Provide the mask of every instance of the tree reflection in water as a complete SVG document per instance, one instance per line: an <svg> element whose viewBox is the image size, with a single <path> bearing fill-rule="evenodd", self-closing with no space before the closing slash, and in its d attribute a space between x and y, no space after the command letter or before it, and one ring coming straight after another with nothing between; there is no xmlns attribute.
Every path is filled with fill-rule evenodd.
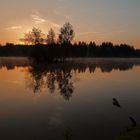
<svg viewBox="0 0 140 140"><path fill-rule="evenodd" d="M72 94L74 90L74 88L72 80L72 71L66 68L62 67L59 68L60 65L56 65L59 67L54 67L54 64L40 64L32 63L31 68L32 69L29 69L28 73L30 76L30 82L31 82L30 86L35 94L41 92L43 88L47 87L49 89L50 93L54 93L56 89L57 90L58 90L62 96L63 96L65 100L69 100L72 96Z"/></svg>
<svg viewBox="0 0 140 140"><path fill-rule="evenodd" d="M96 70L96 68L100 69L102 73L107 72L112 72L113 70L126 71L132 69L133 69L134 66L140 66L140 59L94 59L84 60L82 59L77 61L77 60L61 63L54 63L50 64L44 63L32 63L28 64L28 67L30 67L28 71L28 87L32 88L34 93L39 93L44 89L47 87L49 89L50 93L55 93L57 89L58 92L59 90L60 95L62 95L66 100L70 100L74 91L74 84L73 73L85 73L88 68L89 72L90 73L94 73ZM2 67L5 66L5 64L2 64ZM6 63L6 67L7 65L8 67L8 63Z"/></svg>
<svg viewBox="0 0 140 140"><path fill-rule="evenodd" d="M34 93L39 93L44 89L47 87L51 93L54 93L57 89L61 95L63 95L66 100L69 100L71 96L72 98L72 94L74 91L74 86L73 73L85 73L88 68L89 72L88 70L89 73L94 73L96 70L96 68L100 69L102 73L106 72L110 73L114 70L122 71L126 71L130 70L134 68L134 66L140 66L140 59L135 58L131 59L119 58L121 59L111 58L105 58L107 59L101 58L93 58L73 59L73 61L70 61L62 63L45 64L43 63L33 63L29 60L24 58L19 59L15 58L0 58L0 69L4 68L4 67L8 70L12 70L16 68L16 67L29 68L26 80L28 87L32 88Z"/></svg>

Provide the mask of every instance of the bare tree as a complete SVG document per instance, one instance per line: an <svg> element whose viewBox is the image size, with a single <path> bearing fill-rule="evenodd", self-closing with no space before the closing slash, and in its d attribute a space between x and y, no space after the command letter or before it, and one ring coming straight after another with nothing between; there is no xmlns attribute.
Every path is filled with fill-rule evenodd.
<svg viewBox="0 0 140 140"><path fill-rule="evenodd" d="M20 41L24 42L26 44L34 44L32 45L42 44L44 41L43 37L44 35L40 29L38 28L33 27L32 31L28 31L30 32L24 34L24 38L20 39Z"/></svg>
<svg viewBox="0 0 140 140"><path fill-rule="evenodd" d="M55 44L55 38L56 36L54 30L51 28L48 33L47 38L47 40L46 40L48 44Z"/></svg>
<svg viewBox="0 0 140 140"><path fill-rule="evenodd" d="M27 45L32 44L32 37L31 32L27 32L29 33L24 33L24 38L21 38L20 41Z"/></svg>
<svg viewBox="0 0 140 140"><path fill-rule="evenodd" d="M59 43L64 44L71 44L71 42L73 39L75 35L73 27L69 22L66 22L60 30L59 39L58 38L59 42Z"/></svg>

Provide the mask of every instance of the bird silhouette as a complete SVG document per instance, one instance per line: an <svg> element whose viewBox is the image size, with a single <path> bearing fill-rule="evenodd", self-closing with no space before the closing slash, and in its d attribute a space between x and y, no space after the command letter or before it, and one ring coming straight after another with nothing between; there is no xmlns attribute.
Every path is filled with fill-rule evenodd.
<svg viewBox="0 0 140 140"><path fill-rule="evenodd" d="M137 123L133 117L129 117L129 118L131 122L133 127L136 127L137 125Z"/></svg>
<svg viewBox="0 0 140 140"><path fill-rule="evenodd" d="M113 98L113 105L119 107L120 109L121 106L117 100L118 99Z"/></svg>

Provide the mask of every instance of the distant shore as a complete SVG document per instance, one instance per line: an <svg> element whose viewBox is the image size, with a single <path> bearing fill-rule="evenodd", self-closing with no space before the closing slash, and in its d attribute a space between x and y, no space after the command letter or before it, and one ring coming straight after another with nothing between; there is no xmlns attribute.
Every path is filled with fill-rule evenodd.
<svg viewBox="0 0 140 140"><path fill-rule="evenodd" d="M140 58L140 50L134 48L134 47L125 44L115 45L111 44L113 43L103 43L100 45L96 45L94 42L87 44L86 43L72 44L59 44L45 45L41 44L35 45L19 45L9 44L0 47L0 57L26 57L31 58L38 61L42 61L55 62L60 61L62 62L66 60L75 59L80 59L100 58L102 59L107 58Z"/></svg>

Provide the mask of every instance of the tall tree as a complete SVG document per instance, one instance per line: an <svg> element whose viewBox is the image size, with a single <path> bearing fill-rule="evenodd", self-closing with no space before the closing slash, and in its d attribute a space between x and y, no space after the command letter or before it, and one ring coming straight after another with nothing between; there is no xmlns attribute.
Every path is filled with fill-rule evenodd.
<svg viewBox="0 0 140 140"><path fill-rule="evenodd" d="M73 39L75 34L74 31L73 26L68 22L66 22L60 30L59 39L59 43L64 44L71 44L71 42Z"/></svg>
<svg viewBox="0 0 140 140"><path fill-rule="evenodd" d="M47 38L47 40L46 40L48 44L55 44L55 35L56 37L54 30L51 28L48 33Z"/></svg>
<svg viewBox="0 0 140 140"><path fill-rule="evenodd" d="M26 44L34 44L32 45L42 44L44 41L43 37L44 35L40 29L38 28L33 27L32 31L28 31L30 32L24 34L24 38L19 40L23 42Z"/></svg>

